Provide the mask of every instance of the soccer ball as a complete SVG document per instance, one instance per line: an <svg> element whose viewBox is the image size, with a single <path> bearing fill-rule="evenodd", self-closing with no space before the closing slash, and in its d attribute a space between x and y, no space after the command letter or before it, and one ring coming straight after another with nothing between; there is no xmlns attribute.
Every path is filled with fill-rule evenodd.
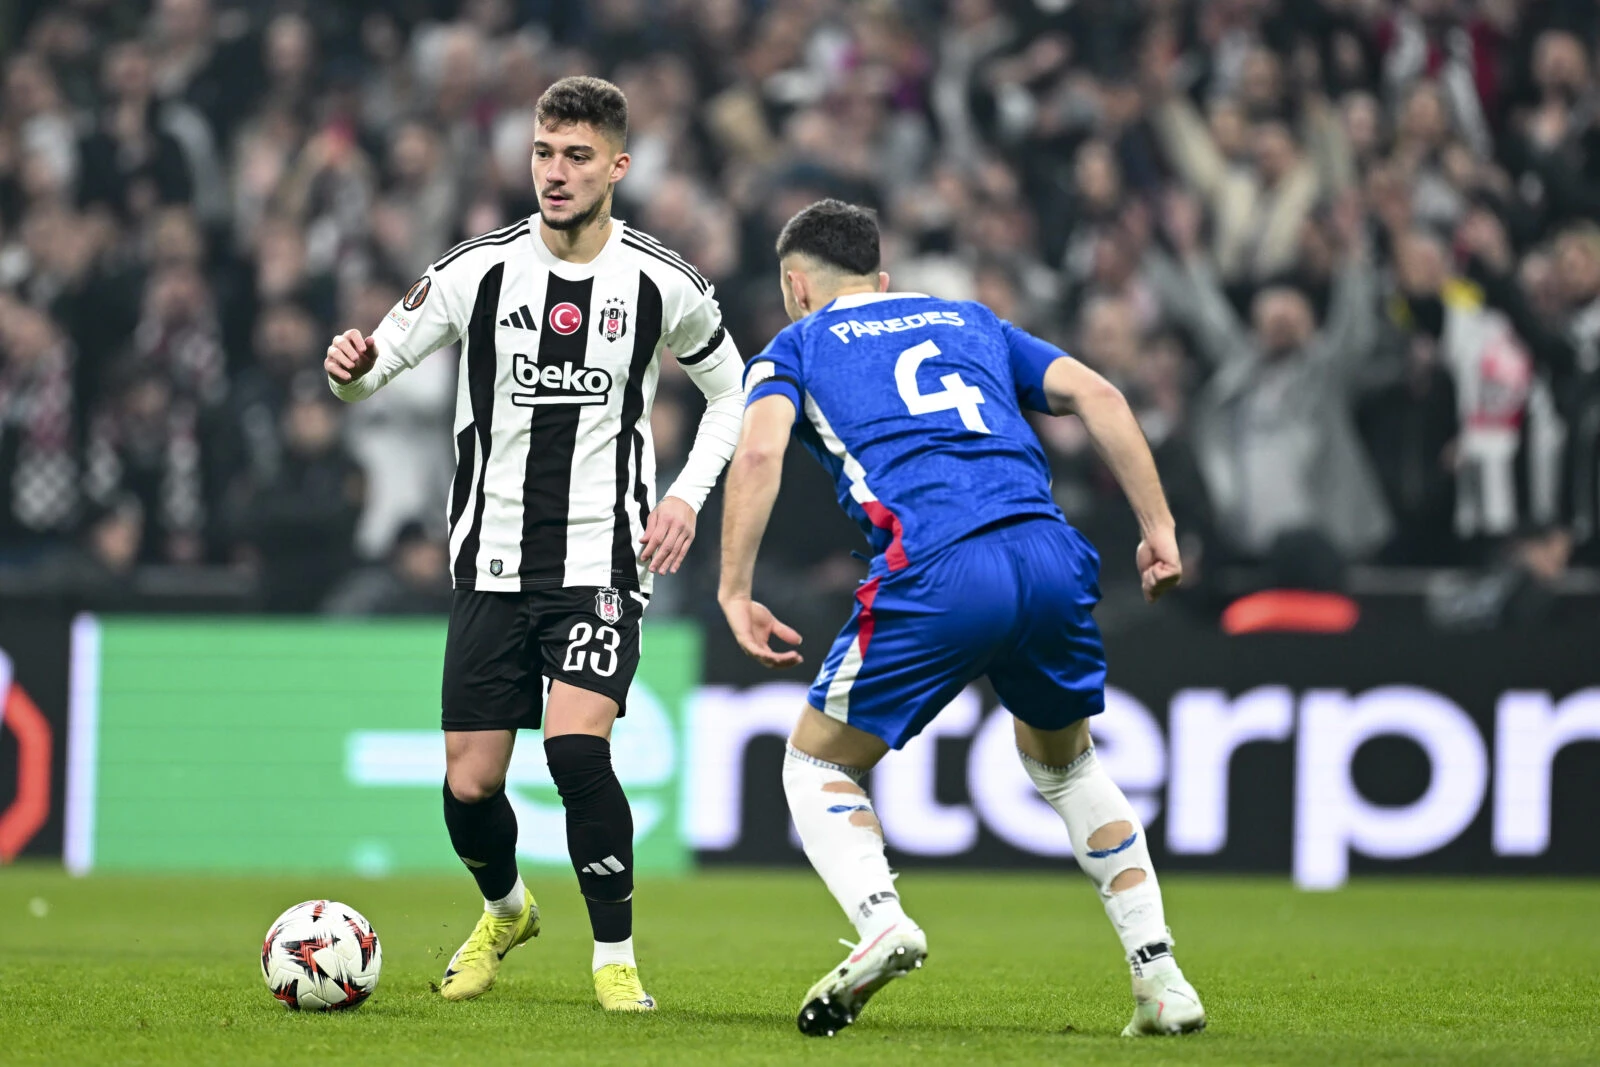
<svg viewBox="0 0 1600 1067"><path fill-rule="evenodd" d="M263 978L270 992L289 1010L329 1011L356 1008L372 994L378 983L382 957L378 938L370 923L356 910L336 901L310 900L286 910L270 927L263 942L260 959Z"/></svg>

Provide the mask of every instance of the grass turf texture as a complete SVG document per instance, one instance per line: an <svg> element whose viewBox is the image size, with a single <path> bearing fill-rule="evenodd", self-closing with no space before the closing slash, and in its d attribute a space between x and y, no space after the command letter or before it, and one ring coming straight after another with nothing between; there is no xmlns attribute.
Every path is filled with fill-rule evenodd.
<svg viewBox="0 0 1600 1067"><path fill-rule="evenodd" d="M833 939L850 931L810 873L715 873L639 886L637 936L646 985L663 1007L652 1016L607 1016L593 1002L586 917L569 874L544 874L533 881L544 913L544 934L509 956L496 989L474 1003L448 1004L429 990L481 907L467 879L66 877L55 870L0 869L0 1063L465 1063L932 1063L1067 1062L1075 1064L1593 1063L1600 1059L1597 1027L1600 885L1592 882L1367 881L1334 894L1301 894L1279 881L1169 876L1163 883L1181 960L1211 1013L1207 1032L1182 1039L1127 1041L1117 1036L1131 1010L1125 967L1093 894L1079 876L906 874L900 889L931 937L929 966L881 993L856 1025L832 1040L802 1038L793 1023L801 994L845 952ZM381 934L385 963L378 993L354 1014L286 1013L265 989L256 966L260 940L273 917L292 903L319 896L339 898L365 913Z"/></svg>

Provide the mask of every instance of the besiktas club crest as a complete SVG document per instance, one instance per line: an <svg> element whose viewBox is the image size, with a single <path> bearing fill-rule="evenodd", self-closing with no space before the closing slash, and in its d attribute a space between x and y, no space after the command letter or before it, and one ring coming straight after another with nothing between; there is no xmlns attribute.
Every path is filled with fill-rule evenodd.
<svg viewBox="0 0 1600 1067"><path fill-rule="evenodd" d="M617 589L613 588L607 588L599 591L595 598L595 612L602 621L608 624L615 624L622 618L623 612L622 598Z"/></svg>
<svg viewBox="0 0 1600 1067"><path fill-rule="evenodd" d="M614 298L606 303L599 315L598 333L609 342L614 342L622 338L627 333L627 312L623 299Z"/></svg>

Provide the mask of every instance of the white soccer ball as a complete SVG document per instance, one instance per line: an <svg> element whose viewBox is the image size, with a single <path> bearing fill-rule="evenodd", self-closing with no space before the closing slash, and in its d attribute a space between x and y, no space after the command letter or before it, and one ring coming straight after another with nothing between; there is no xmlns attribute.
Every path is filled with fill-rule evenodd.
<svg viewBox="0 0 1600 1067"><path fill-rule="evenodd" d="M356 910L336 901L311 900L288 909L270 926L261 948L261 971L269 991L289 1010L329 1011L356 1008L377 988L382 959L378 938L370 923Z"/></svg>

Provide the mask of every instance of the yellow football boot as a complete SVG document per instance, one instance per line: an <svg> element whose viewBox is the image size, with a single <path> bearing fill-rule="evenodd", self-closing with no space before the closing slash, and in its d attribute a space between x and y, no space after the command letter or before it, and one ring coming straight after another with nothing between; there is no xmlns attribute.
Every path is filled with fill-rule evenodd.
<svg viewBox="0 0 1600 1067"><path fill-rule="evenodd" d="M532 893L526 890L522 911L515 918L498 918L486 910L480 918L469 937L451 959L439 991L445 999L457 1001L475 998L490 989L495 982L501 961L510 950L540 933L539 911Z"/></svg>
<svg viewBox="0 0 1600 1067"><path fill-rule="evenodd" d="M637 1012L653 1011L656 1007L655 999L643 990L636 967L619 964L608 964L594 972L595 988L598 1001L606 1011Z"/></svg>

